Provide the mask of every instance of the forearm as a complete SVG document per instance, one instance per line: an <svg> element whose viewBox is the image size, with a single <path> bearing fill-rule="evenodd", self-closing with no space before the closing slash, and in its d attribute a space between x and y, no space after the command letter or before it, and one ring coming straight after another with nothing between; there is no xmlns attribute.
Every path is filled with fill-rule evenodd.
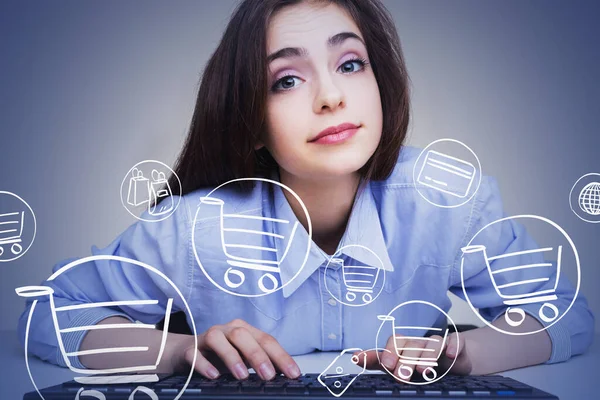
<svg viewBox="0 0 600 400"><path fill-rule="evenodd" d="M538 331L544 327L536 319L527 314L521 326L515 328L507 324L503 315L492 324L502 331L514 334L509 334L498 331L488 326L464 332L462 336L466 345L466 350L473 366L471 374L476 375L481 375L499 372L546 362L550 358L552 349L551 339L545 330L532 334L518 334L518 333Z"/></svg>
<svg viewBox="0 0 600 400"><path fill-rule="evenodd" d="M86 368L91 369L125 368L141 366L155 365L158 358L164 332L156 329L126 328L117 329L103 329L89 330L84 337L79 351L92 351L98 349L137 348L147 347L147 351L129 351L93 354L84 354L79 356L80 361ZM177 355L181 346L188 342L191 336L172 333L168 333L166 342L160 362L153 372L158 373L170 373L179 368ZM125 318L119 317L111 317L103 320L97 325L112 324L133 324Z"/></svg>

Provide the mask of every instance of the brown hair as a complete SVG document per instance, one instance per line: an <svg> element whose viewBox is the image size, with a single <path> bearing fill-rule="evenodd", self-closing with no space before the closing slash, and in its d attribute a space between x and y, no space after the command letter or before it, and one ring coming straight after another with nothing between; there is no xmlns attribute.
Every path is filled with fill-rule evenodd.
<svg viewBox="0 0 600 400"><path fill-rule="evenodd" d="M269 20L279 9L300 3L304 0L243 0L236 8L217 48L209 60L204 71L188 135L175 167L175 172L181 180L182 195L203 187L215 186L236 178L266 176L278 166L266 148L255 150L260 134L266 130L266 103L268 94L266 41ZM408 128L410 111L409 98L409 80L397 32L392 18L379 0L320 0L320 2L337 4L349 13L362 33L380 92L383 116L382 134L379 145L370 159L359 171L364 180L381 180L387 178L393 170ZM179 186L173 175L170 179L171 188Z"/></svg>

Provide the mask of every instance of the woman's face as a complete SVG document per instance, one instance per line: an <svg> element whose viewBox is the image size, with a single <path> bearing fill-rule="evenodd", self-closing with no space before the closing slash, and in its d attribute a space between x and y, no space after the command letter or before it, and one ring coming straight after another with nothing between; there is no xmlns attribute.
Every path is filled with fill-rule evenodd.
<svg viewBox="0 0 600 400"><path fill-rule="evenodd" d="M308 180L338 178L355 173L366 163L374 152L380 140L382 128L382 111L379 90L369 60L363 37L354 21L346 11L333 4L316 6L305 3L281 9L271 19L267 36L267 53L269 57L269 92L267 104L267 132L264 138L264 143L285 174ZM349 124L359 127L316 139L323 130L342 124Z"/></svg>

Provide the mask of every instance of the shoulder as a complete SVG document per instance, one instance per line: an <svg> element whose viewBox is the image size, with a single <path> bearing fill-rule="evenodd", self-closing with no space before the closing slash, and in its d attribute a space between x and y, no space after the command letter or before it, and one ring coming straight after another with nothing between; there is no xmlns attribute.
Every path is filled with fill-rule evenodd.
<svg viewBox="0 0 600 400"><path fill-rule="evenodd" d="M434 198L436 203L442 205L450 205L457 197L455 194L447 193L425 185L419 182L419 173L422 166L424 157L421 156L423 149L409 146L403 146L395 166L389 177L383 180L375 181L371 181L370 185L373 191L381 195L397 195L401 192L408 193L413 193L426 203L428 202L423 198ZM473 183L476 187L476 193L473 197L474 202L482 201L488 198L492 195L497 195L497 183L494 177L486 175L480 175L480 183L478 178ZM449 192L456 192L458 189L450 189Z"/></svg>
<svg viewBox="0 0 600 400"><path fill-rule="evenodd" d="M414 221L418 220L427 220L428 224L444 226L455 224L462 227L468 226L476 219L481 218L482 212L488 218L502 215L502 204L496 179L490 176L484 175L479 171L473 182L475 193L469 198L458 198L451 188L446 192L420 183L419 176L420 169L423 163L422 149L408 146L403 146L394 169L388 178L384 180L370 182L370 187L377 204L382 219L401 219Z"/></svg>

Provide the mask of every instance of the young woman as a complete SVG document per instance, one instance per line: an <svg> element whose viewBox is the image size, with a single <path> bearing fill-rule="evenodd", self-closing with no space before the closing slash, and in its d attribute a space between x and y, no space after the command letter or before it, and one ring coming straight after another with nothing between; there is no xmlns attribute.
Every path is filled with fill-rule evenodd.
<svg viewBox="0 0 600 400"><path fill-rule="evenodd" d="M485 176L474 199L462 206L448 210L430 205L416 192L411 169L419 152L403 146L409 122L409 80L394 22L378 0L244 0L235 11L220 43L205 69L188 137L175 169L182 183L181 204L172 217L157 223L137 222L103 250L93 249L93 255L116 255L142 261L162 271L177 285L189 303L198 333L198 348L194 347L193 336L169 333L159 372L186 369L196 353L195 371L211 379L228 370L241 380L247 377L250 366L264 379L270 379L279 371L296 378L301 372L291 356L318 350L331 351L354 347L373 349L379 322L376 317L409 300L425 300L447 311L450 307L448 290L462 297L460 263L461 249L479 229L503 215L496 181ZM194 252L207 259L220 249L213 226L193 225L199 200L217 186L236 178L273 176L300 196L312 221L312 239L306 265L294 280L290 279L292 263L281 263L283 289L262 297L239 297L218 289L199 268ZM484 374L546 362L560 362L584 351L591 343L594 319L581 295L566 315L546 330L534 312L527 313L519 329L537 334L507 336L488 326L464 332L450 337L442 350L433 342L406 342L403 356L416 357L431 348L443 351L440 362L448 366L453 358L452 373ZM50 283L57 306L128 299L175 299L174 310L185 310L172 288L144 269L128 268L115 261L96 261L92 266L73 270ZM64 334L65 352L84 351L70 360L74 366L94 369L146 365L156 359L161 331L122 328L75 331ZM360 244L374 251L389 269L380 296L365 307L347 307L332 299L331 290L340 290L341 270L326 267L329 257L344 244ZM301 206L288 191L266 188L266 182L226 189L220 199L237 204L238 212L262 216L282 216L301 224L297 234L307 241L308 221ZM60 327L93 326L138 321L154 324L164 318L164 306L82 309L60 312ZM29 351L45 360L65 366L57 341L48 302L40 299L29 333ZM480 312L501 330L513 330L502 316L506 309L491 283L481 279L487 271L482 263L465 269L464 285L476 291ZM531 240L521 226L512 223L509 229L485 240L489 250L525 249ZM368 367L396 371L401 363L390 339L379 359L366 352ZM574 289L562 278L557 290L557 308L564 313L574 295ZM98 354L84 352L98 347L126 347L148 345L149 352ZM445 322L420 313L410 323L433 327ZM20 334L24 338L28 308L20 320ZM191 243L192 229L197 241Z"/></svg>

